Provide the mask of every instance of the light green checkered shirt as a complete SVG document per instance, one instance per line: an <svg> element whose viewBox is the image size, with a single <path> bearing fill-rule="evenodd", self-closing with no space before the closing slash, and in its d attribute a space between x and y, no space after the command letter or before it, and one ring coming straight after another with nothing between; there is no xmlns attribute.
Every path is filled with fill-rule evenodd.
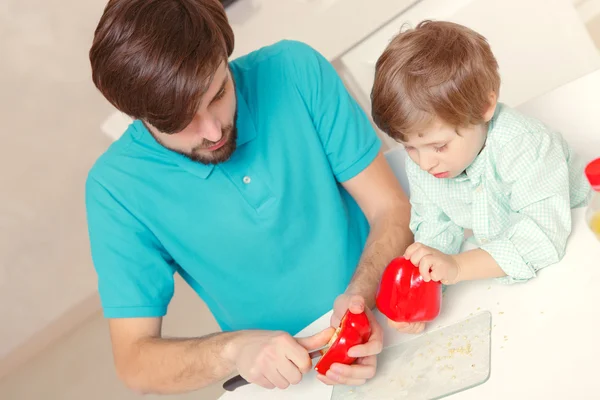
<svg viewBox="0 0 600 400"><path fill-rule="evenodd" d="M567 239L571 231L571 208L584 206L589 198L590 187L583 173L584 166L563 138L538 121L525 116L499 103L496 112L489 125L485 147L471 165L461 175L451 179L437 179L421 169L407 156L406 169L410 184L412 211L410 227L415 235L415 241L437 249L447 254L455 254L460 251L466 228L474 231L470 241L490 253L507 275L499 280L505 283L520 282L533 278L538 270L559 261L564 256Z"/></svg>

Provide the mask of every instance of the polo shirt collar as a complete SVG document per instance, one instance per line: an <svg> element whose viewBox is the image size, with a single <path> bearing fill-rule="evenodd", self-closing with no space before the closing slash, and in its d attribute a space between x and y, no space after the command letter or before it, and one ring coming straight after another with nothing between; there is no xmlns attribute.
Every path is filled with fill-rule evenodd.
<svg viewBox="0 0 600 400"><path fill-rule="evenodd" d="M187 171L203 179L207 178L215 168L215 165L207 165L191 160L185 156L166 148L156 141L152 134L148 130L141 120L134 120L133 125L135 130L134 135L134 139L143 145L170 158ZM236 124L238 132L237 143L238 148L256 138L257 132L247 104L243 96L236 86L237 112Z"/></svg>

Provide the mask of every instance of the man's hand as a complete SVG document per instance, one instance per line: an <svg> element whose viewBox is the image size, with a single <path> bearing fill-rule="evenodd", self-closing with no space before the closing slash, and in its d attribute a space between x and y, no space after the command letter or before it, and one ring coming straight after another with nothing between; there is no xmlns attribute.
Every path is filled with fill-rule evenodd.
<svg viewBox="0 0 600 400"><path fill-rule="evenodd" d="M418 266L420 274L425 282L434 281L440 281L445 285L457 283L460 271L459 264L453 256L445 254L437 250L419 243L414 243L408 247L404 255L405 258L410 260L416 266Z"/></svg>
<svg viewBox="0 0 600 400"><path fill-rule="evenodd" d="M425 322L416 322L412 323L406 322L396 322L392 320L388 319L388 325L393 328L402 333L412 334L416 334L420 333L424 330L425 326Z"/></svg>
<svg viewBox="0 0 600 400"><path fill-rule="evenodd" d="M336 299L331 320L331 326L337 329L343 316L348 309L353 313L357 314L365 311L368 317L372 333L367 343L352 347L348 352L349 356L358 358L354 365L346 365L338 363L334 363L324 377L321 373L317 375L318 379L327 385L341 384L355 386L364 384L367 380L372 378L375 374L377 362L376 355L382 351L383 345L383 331L370 309L365 306L365 301L363 297L356 295L342 294Z"/></svg>
<svg viewBox="0 0 600 400"><path fill-rule="evenodd" d="M244 331L236 340L234 346L238 350L234 352L235 365L240 375L248 381L269 389L277 388L284 389L290 385L294 385L300 382L303 374L307 373L312 368L312 360L307 352L325 346L335 331L331 327L311 337L295 339L286 332L263 331Z"/></svg>

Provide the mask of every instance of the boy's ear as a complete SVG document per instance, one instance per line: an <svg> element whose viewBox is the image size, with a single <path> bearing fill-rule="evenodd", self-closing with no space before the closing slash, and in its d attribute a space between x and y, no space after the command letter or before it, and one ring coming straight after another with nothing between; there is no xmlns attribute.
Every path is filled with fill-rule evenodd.
<svg viewBox="0 0 600 400"><path fill-rule="evenodd" d="M483 116L484 121L485 123L489 122L492 118L495 112L497 104L497 96L496 94L493 90L489 95L488 97L489 101L489 105Z"/></svg>

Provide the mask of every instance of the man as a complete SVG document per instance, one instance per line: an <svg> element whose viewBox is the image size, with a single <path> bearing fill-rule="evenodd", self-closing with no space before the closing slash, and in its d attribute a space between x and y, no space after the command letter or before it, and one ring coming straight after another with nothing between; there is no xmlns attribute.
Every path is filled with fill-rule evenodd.
<svg viewBox="0 0 600 400"><path fill-rule="evenodd" d="M375 374L376 356L382 348L382 331L371 313L380 274L392 257L401 255L413 239L409 229L409 203L380 152L380 144L362 110L349 95L331 65L315 51L302 43L283 41L228 63L235 41L222 6L215 0L110 0L96 30L90 57L95 85L114 106L136 120L93 166L86 184L86 199L90 239L104 312L109 322L117 373L127 385L139 392L174 393L195 390L237 372L250 381L267 388L284 388L299 382L312 365L307 351L326 345L332 333L331 328L307 339L291 337L333 307L332 326L337 326L345 311L368 313L374 331L368 343L350 350L359 360L354 366L336 365L320 380L328 384L362 384ZM173 275L178 272L208 305L224 332L199 338L173 339L161 338L161 322L173 293Z"/></svg>

